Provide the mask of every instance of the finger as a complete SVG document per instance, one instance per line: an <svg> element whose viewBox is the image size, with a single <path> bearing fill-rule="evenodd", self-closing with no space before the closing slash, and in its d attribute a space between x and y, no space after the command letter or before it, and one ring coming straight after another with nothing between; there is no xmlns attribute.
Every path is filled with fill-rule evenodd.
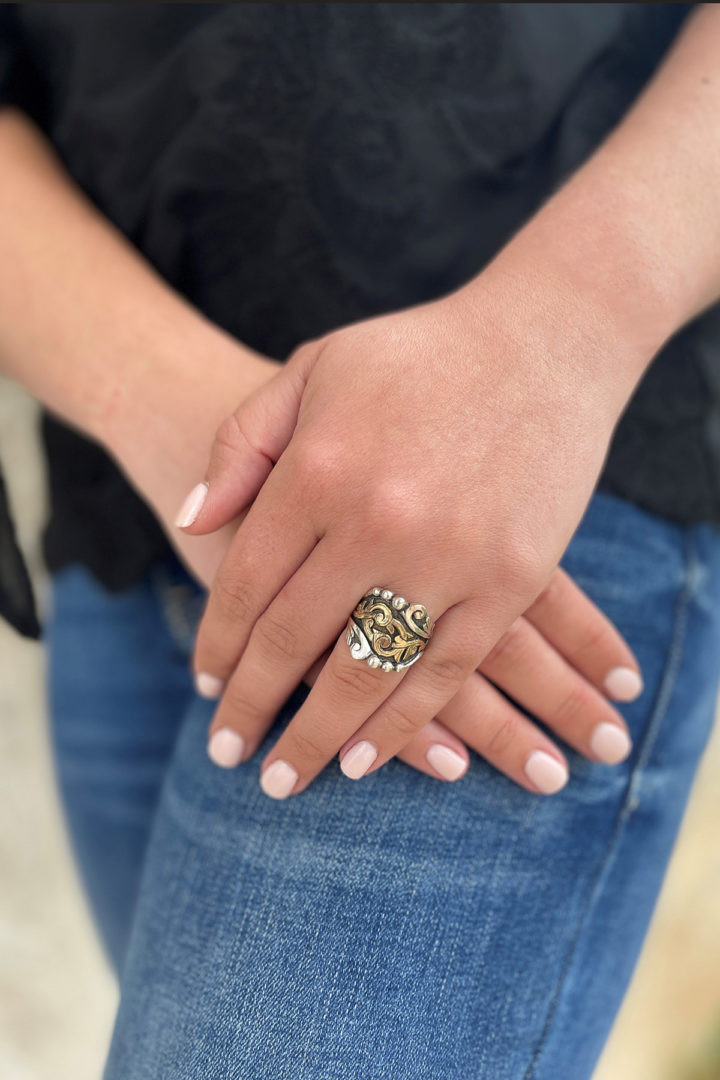
<svg viewBox="0 0 720 1080"><path fill-rule="evenodd" d="M616 764L625 759L631 750L630 734L623 717L598 690L574 669L531 623L521 616L516 619L499 639L479 666L479 670L519 704L545 723L565 741L587 757L608 764Z"/></svg>
<svg viewBox="0 0 720 1080"><path fill-rule="evenodd" d="M447 729L517 784L529 790L545 795L554 794L567 784L569 772L566 758L556 744L478 672L474 672L444 709L439 712L437 719Z"/></svg>
<svg viewBox="0 0 720 1080"><path fill-rule="evenodd" d="M417 662L401 672L372 669L358 662L350 655L343 636L338 642L312 691L262 763L261 784L266 793L278 798L300 793L358 729L378 748L378 765L383 763L403 748L451 697L476 666L478 649L458 649L458 642L470 643L477 639L470 630L478 620L469 613L470 604L461 603L447 610L437 621L430 643Z"/></svg>
<svg viewBox="0 0 720 1080"><path fill-rule="evenodd" d="M576 584L563 568L558 567L543 590L525 613L525 618L539 629L547 640L584 676L613 699L625 702L632 701L640 695L643 685L639 664L628 644L611 621Z"/></svg>
<svg viewBox="0 0 720 1080"><path fill-rule="evenodd" d="M530 791L547 795L556 793L567 783L569 772L566 758L558 747L533 723L522 714L486 679L476 671L467 678L458 691L438 715L417 733L396 756L420 770L447 780L457 780L465 774L469 763L468 746L516 783ZM341 769L350 778L357 779L380 768L376 744L357 731L339 752Z"/></svg>
<svg viewBox="0 0 720 1080"><path fill-rule="evenodd" d="M281 798L301 792L335 755L347 739L364 723L368 716L408 678L416 665L397 671L373 667L351 656L344 629L334 647L312 690L262 763L260 780L263 790L272 797ZM413 733L406 733L397 743L397 750L406 744ZM432 621L432 598L428 598L428 612ZM353 610L354 604L346 605L346 613Z"/></svg>
<svg viewBox="0 0 720 1080"><path fill-rule="evenodd" d="M220 765L235 765L253 755L281 706L321 653L330 659L333 648L348 622L348 612L352 611L363 589L355 580L347 578L347 548L324 537L256 621L240 659L227 684L211 724L209 750L210 756ZM317 598L327 596L328 580L338 583L331 596L320 604ZM231 744L235 749L231 761L226 760L225 748ZM360 666L347 652L347 664ZM228 740L227 731L232 731L238 737ZM380 681L376 680L386 693L388 684ZM218 746L221 750L220 760L214 751ZM371 668L361 665L372 675Z"/></svg>
<svg viewBox="0 0 720 1080"><path fill-rule="evenodd" d="M193 656L193 667L198 692L207 697L219 697L225 684L238 663L256 621L315 547L319 537L305 506L301 506L301 494L292 483L293 466L284 456L262 488L236 533L215 577L197 633Z"/></svg>
<svg viewBox="0 0 720 1080"><path fill-rule="evenodd" d="M308 374L319 352L319 342L313 341L296 350L274 376L248 396L242 403L219 427L211 448L209 464L204 480L195 486L186 498L178 513L175 524L193 535L211 533L234 518L257 494L293 435L300 405Z"/></svg>
<svg viewBox="0 0 720 1080"><path fill-rule="evenodd" d="M314 685L321 670L329 657L331 648L325 650L321 656L313 663L303 677L303 681L310 687Z"/></svg>
<svg viewBox="0 0 720 1080"><path fill-rule="evenodd" d="M395 755L399 760L436 779L455 782L464 775L469 765L469 755L466 745L438 720L432 720ZM367 759L374 760L374 751L371 744L355 743L340 750L340 763L342 771L351 779L356 779L365 774L364 764Z"/></svg>

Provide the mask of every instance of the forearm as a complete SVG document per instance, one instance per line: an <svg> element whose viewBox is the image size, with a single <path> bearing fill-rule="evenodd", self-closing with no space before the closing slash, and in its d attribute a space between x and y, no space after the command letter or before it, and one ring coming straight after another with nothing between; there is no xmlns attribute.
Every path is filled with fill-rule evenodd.
<svg viewBox="0 0 720 1080"><path fill-rule="evenodd" d="M208 378L215 367L222 373L231 366L241 390L245 360L250 368L255 356L209 322L168 285L72 182L45 138L21 112L0 109L0 369L18 380L49 408L114 451L141 430L147 442L161 441L164 419L157 402L166 401L168 415L176 415L171 402L181 382L184 400L193 400L192 387Z"/></svg>
<svg viewBox="0 0 720 1080"><path fill-rule="evenodd" d="M576 334L578 365L582 365L583 340L596 332L605 338L605 348L589 349L590 363L603 368L589 372L601 382L609 377L620 410L654 354L683 325L720 297L720 184L720 8L707 4L689 18L663 63L621 123L591 157L509 242L485 273L465 288L471 298L481 280L486 293L488 283L497 282L504 297L516 295L521 306L538 293L544 305L551 291L559 298L553 313L565 334Z"/></svg>

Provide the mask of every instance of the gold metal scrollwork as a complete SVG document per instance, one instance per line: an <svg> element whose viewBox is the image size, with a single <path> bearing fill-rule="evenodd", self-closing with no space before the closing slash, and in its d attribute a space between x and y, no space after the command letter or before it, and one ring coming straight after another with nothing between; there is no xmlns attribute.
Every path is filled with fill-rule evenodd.
<svg viewBox="0 0 720 1080"><path fill-rule="evenodd" d="M425 649L432 632L433 624L424 605L416 603L411 604L387 589L374 588L362 597L350 616L346 641L354 658L366 660L370 667L380 667L384 670L402 670L417 660Z"/></svg>

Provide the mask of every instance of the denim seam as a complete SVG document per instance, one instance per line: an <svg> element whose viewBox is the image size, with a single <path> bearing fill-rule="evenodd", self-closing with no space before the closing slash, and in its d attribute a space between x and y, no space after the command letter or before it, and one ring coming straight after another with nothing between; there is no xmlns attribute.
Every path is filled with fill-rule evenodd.
<svg viewBox="0 0 720 1080"><path fill-rule="evenodd" d="M669 646L665 668L653 710L640 745L636 765L630 772L624 798L618 812L617 821L598 872L595 883L589 894L548 1008L547 1017L536 1048L522 1080L533 1080L539 1060L548 1038L586 922L601 890L606 872L615 853L624 826L630 814L638 806L636 790L650 757L675 688L684 649L689 606L696 589L698 562L694 545L686 531L684 544L686 573L684 585L678 596L675 615L673 635Z"/></svg>

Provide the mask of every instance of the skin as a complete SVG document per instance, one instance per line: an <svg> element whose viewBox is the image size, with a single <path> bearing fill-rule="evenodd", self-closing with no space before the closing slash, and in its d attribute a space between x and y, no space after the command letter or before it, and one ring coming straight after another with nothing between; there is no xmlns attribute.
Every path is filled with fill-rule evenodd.
<svg viewBox="0 0 720 1080"><path fill-rule="evenodd" d="M241 545L230 546L237 525L256 538L286 508L276 499L294 468L312 499L305 523L324 528L333 588L350 594L344 617L370 582L385 584L402 570L397 589L426 603L438 622L431 649L397 684L407 689L413 672L435 682L422 702L447 724L452 702L484 662L514 654L497 643L522 640L514 630L525 613L546 609L541 643L553 649L570 615L553 583L554 569L588 498L615 421L651 357L671 333L719 295L717 179L718 175L718 89L713 76L720 34L719 13L710 7L694 15L661 73L611 140L537 216L475 282L445 300L338 332L301 348L280 371L209 323L163 283L74 187L31 122L11 109L0 114L0 216L4 257L0 270L0 363L52 410L106 446L167 527L192 477L201 476L215 432L207 507L187 536L174 540L189 566L208 583L220 562L234 566ZM434 461L426 489L408 488L408 470L383 475L380 493L353 470L351 515L331 477L346 483L340 451L349 451L337 420L347 388L337 376L371 344L381 350L380 378L394 363L406 364L404 388L439 364L469 392L485 377L488 395L477 404L491 428L482 430L459 392L452 413L429 382L417 428L447 460L443 433L456 440L458 414L480 438L484 471L476 459L466 474L494 501L490 526L486 507L472 501L473 514ZM266 481L255 498L227 469L224 490L214 469L236 458L239 415L223 420L229 396L244 403L243 423L261 419L263 393L281 408L285 469L271 468L280 455L264 456ZM377 495L386 513L374 523L370 577L352 592L345 558ZM399 447L397 425L405 400L383 416L360 395L366 421L382 416L385 449ZM512 667L529 672L523 686L532 710L541 715L530 647L518 648ZM395 565L399 543L383 548L388 513L398 518L398 494L403 508L399 526L407 557ZM311 761L295 791L302 790L321 767L313 734L305 745ZM461 564L453 574L445 553L449 534L462 538ZM425 732L408 711L401 755ZM309 700L332 686L332 656L320 671ZM497 743L513 744L512 721L505 719ZM616 637L617 663L635 664ZM488 414L488 398L507 422L507 430ZM245 625L240 612L231 648L236 651ZM424 532L434 496L443 508ZM487 716L463 708L458 724ZM584 676L592 632L577 666ZM480 552L472 534L480 527L487 543ZM511 427L521 420L528 428L524 442ZM338 749L344 751L357 736L362 720ZM423 551L417 547L415 526L423 529ZM282 551L267 564L277 574ZM292 447L294 424L304 439ZM472 648L458 648L478 630ZM280 756L276 744L263 767ZM501 436L512 453L501 453Z"/></svg>
<svg viewBox="0 0 720 1080"><path fill-rule="evenodd" d="M302 792L328 762L363 740L378 752L369 772L379 767L459 699L466 723L486 710L486 701L467 685L474 671L511 678L507 642L522 657L521 616L538 604L591 496L615 426L639 379L659 348L676 330L720 295L720 214L715 196L720 178L719 88L715 73L720 37L720 12L708 5L692 16L664 65L620 126L579 172L550 200L475 280L437 301L346 327L298 349L274 379L237 409L218 431L206 476L208 495L189 532L207 534L254 499L216 575L195 648L195 671L224 687L210 732L233 731L243 736L243 759L253 753L281 703L315 657L331 649L312 691L262 763L261 785L277 799ZM426 605L435 625L432 640L419 662L403 672L381 672L351 658L343 633L349 611L375 585ZM542 716L563 739L590 757L597 716L621 726L622 720L586 686L572 694L554 684L540 702ZM520 782L518 767L538 732L515 721L499 766Z"/></svg>
<svg viewBox="0 0 720 1080"><path fill-rule="evenodd" d="M247 510L226 510L227 524L206 536L192 536L173 527L174 514L191 478L203 472L214 438L226 415L228 400L251 400L280 375L284 366L252 351L219 329L177 295L78 190L37 128L20 111L0 110L0 219L4 259L0 261L0 368L26 386L45 406L107 449L155 512L183 561L199 581L209 586ZM537 716L549 709L548 669L557 694L584 693L598 713L612 708L598 691L608 670L623 665L638 669L634 656L614 627L560 569L545 594L497 645L495 679ZM473 672L464 691L473 708L460 696L404 745L399 757L412 766L441 779L424 754L436 743L453 750L467 767L470 746L513 774L529 789L537 790L522 772L513 733L528 723L480 672ZM313 687L327 657L327 652L298 675ZM565 755L535 729L534 741L562 763ZM270 464L264 460L254 479L261 486Z"/></svg>
<svg viewBox="0 0 720 1080"><path fill-rule="evenodd" d="M517 622L545 589L592 493L612 431L614 397L606 393L586 394L590 348L597 367L608 336L586 333L584 364L573 363L577 344L540 324L556 294L528 297L509 310L490 284L481 304L463 294L340 330L297 351L276 378L240 408L218 438L222 460L212 466L208 492L247 488L267 461L274 462L217 573L195 647L195 668L227 683L211 729L238 731L252 755L282 703L316 657L333 646L313 689L262 764L286 761L298 775L292 791L301 792L336 753L341 756L362 740L378 751L370 772L382 765L455 700L449 714L478 719L483 735L473 743L519 784L532 750L558 751L533 724L514 712L511 738L495 736L504 711L487 680L467 682L478 668L518 699L524 697L511 658L529 650L530 621ZM431 642L418 663L402 672L381 672L351 658L342 631L350 611L373 583L425 604L436 623ZM576 687L565 664L552 681L550 658L537 658L534 683L537 712L567 744L595 759L590 739L598 722L625 725L617 712L589 683ZM552 307L550 327L563 324L569 313Z"/></svg>

